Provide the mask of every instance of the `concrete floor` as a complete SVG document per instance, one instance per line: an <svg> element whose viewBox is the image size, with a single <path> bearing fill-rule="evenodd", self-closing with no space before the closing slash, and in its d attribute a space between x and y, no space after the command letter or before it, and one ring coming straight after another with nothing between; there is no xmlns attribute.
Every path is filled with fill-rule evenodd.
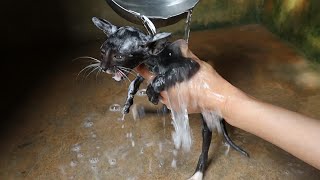
<svg viewBox="0 0 320 180"><path fill-rule="evenodd" d="M46 84L37 88L14 118L19 119L21 123L13 127L3 141L2 146L0 172L0 179L186 179L193 174L201 148L201 123L198 115L190 115L190 125L192 129L193 144L190 153L178 152L176 167L172 167L173 155L173 144L171 138L172 127L170 117L156 114L147 114L142 118L134 120L131 113L125 117L125 121L118 120L122 115L118 112L110 112L109 108L113 103L122 104L125 98L128 84L114 82L109 75L91 75L86 79L82 76L76 79L77 74L87 63L83 61L70 62L73 58L86 55L99 57L99 43L92 43L62 57L67 62L56 74L46 81ZM233 84L249 94L259 99L320 119L320 76L317 65L311 65L291 47L278 39L264 28L258 25L250 25L210 31L191 32L190 47L197 56L213 64L219 73ZM273 145L253 135L229 126L232 139L250 153L251 158L245 158L230 148L229 152L219 136L215 134L212 140L213 144L209 154L210 164L204 179L320 179L320 171L308 165ZM134 104L155 110L161 106L152 106L145 97L136 97Z"/></svg>

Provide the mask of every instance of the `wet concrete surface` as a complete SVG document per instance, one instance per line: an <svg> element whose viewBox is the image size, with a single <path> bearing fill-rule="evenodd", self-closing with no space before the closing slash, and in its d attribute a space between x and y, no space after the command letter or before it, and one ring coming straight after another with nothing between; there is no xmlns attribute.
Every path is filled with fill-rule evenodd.
<svg viewBox="0 0 320 180"><path fill-rule="evenodd" d="M2 141L0 173L0 179L186 179L193 174L201 149L201 123L199 115L190 115L190 124L192 131L193 144L189 153L179 151L177 157L174 156L174 146L171 138L172 128L170 115L152 114L147 114L142 118L134 120L132 113L128 114L122 122L120 112L110 112L109 107L113 104L123 104L126 95L128 83L118 83L111 79L110 75L102 74L98 76L94 73L87 78L83 75L77 76L78 72L89 62L83 61L70 61L76 57L86 55L98 57L100 43L95 42L84 46L61 57L67 63L48 79L45 84L35 89L23 107L16 112L12 121L16 120L19 124L13 125ZM190 48L196 55L212 64L220 74L233 84L249 94L257 98L315 118L320 119L320 74L318 65L311 64L291 47L277 38L263 27L258 25L250 25L210 31L191 32ZM251 134L229 126L231 138L239 145L249 152L250 158L244 157L237 152L225 146L218 134L214 134L209 155L210 163L204 178L209 179L320 179L320 171L316 169L269 143ZM147 101L146 97L135 97L135 106L156 110L162 106L154 106Z"/></svg>

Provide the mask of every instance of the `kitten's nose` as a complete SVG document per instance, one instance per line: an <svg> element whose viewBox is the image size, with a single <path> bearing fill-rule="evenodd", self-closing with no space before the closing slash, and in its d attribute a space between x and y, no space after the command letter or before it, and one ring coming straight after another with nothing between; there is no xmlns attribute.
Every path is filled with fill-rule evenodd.
<svg viewBox="0 0 320 180"><path fill-rule="evenodd" d="M112 74L112 71L109 69L105 70L103 70L101 71L108 74Z"/></svg>
<svg viewBox="0 0 320 180"><path fill-rule="evenodd" d="M106 72L108 74L112 74L112 70L111 69L107 67L105 63L101 63L100 66L103 72Z"/></svg>
<svg viewBox="0 0 320 180"><path fill-rule="evenodd" d="M103 72L104 72L108 69L106 63L102 61L100 62L100 66Z"/></svg>

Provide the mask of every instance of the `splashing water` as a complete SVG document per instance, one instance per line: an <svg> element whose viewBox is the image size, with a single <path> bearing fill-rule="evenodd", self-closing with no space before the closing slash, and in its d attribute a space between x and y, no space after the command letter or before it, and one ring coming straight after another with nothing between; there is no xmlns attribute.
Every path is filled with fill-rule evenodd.
<svg viewBox="0 0 320 180"><path fill-rule="evenodd" d="M74 144L71 149L71 151L76 152L80 152L81 148L80 144Z"/></svg>
<svg viewBox="0 0 320 180"><path fill-rule="evenodd" d="M92 157L94 158L90 158L89 161L91 164L97 164L99 161L100 160L96 157Z"/></svg>
<svg viewBox="0 0 320 180"><path fill-rule="evenodd" d="M78 164L78 162L74 160L73 159L70 163L71 168L72 167L76 167Z"/></svg>
<svg viewBox="0 0 320 180"><path fill-rule="evenodd" d="M115 166L117 163L116 159L112 158L108 158L108 162L111 166Z"/></svg>
<svg viewBox="0 0 320 180"><path fill-rule="evenodd" d="M172 123L174 127L175 130L172 134L173 141L176 149L180 149L181 146L184 151L190 151L191 146L192 142L190 130L188 114L186 108L184 111L177 113L179 112L172 111L172 119L173 119Z"/></svg>
<svg viewBox="0 0 320 180"><path fill-rule="evenodd" d="M229 144L225 142L223 145L226 147L225 153L223 154L228 155L230 148L230 144Z"/></svg>
<svg viewBox="0 0 320 180"><path fill-rule="evenodd" d="M177 163L176 159L173 159L171 165L172 168L177 168L176 162Z"/></svg>
<svg viewBox="0 0 320 180"><path fill-rule="evenodd" d="M119 121L124 121L125 120L125 116L126 114L122 112L122 116L117 119Z"/></svg>
<svg viewBox="0 0 320 180"><path fill-rule="evenodd" d="M180 149L181 146L183 150L187 152L190 151L191 146L192 142L191 134L187 109L187 104L188 102L183 98L179 92L180 87L177 83L176 87L178 91L178 101L180 105L179 109L175 110L177 111L172 110L171 112L172 120L172 124L175 130L172 134L172 138L176 149ZM170 93L169 95L169 102L170 104L170 99L172 99L172 97L170 97Z"/></svg>
<svg viewBox="0 0 320 180"><path fill-rule="evenodd" d="M78 153L77 156L78 159L82 158L84 155L83 153Z"/></svg>
<svg viewBox="0 0 320 180"><path fill-rule="evenodd" d="M132 111L131 109L132 113L133 119L136 120L140 119L144 117L146 113L145 114L145 110L143 106L137 106L135 103L132 107Z"/></svg>
<svg viewBox="0 0 320 180"><path fill-rule="evenodd" d="M181 146L184 151L190 151L190 150L192 143L191 128L190 128L188 115L187 106L189 104L188 99L183 96L184 95L180 93L183 87L179 84L178 83L175 87L177 93L175 97L169 93L168 94L169 105L171 106L171 100L173 103L173 100L177 100L177 101L179 105L178 109L172 110L171 109L172 123L175 131L173 132L172 133L172 138L176 149L180 149L181 148ZM221 114L218 110L214 111L210 111L202 108L201 113L209 129L212 131L217 129L218 133L222 133L220 122L222 118L221 119ZM206 78L203 78L203 83L201 84L206 85ZM193 102L193 104L191 105L197 106L197 102ZM203 88L208 88L209 86L203 86Z"/></svg>
<svg viewBox="0 0 320 180"><path fill-rule="evenodd" d="M146 96L147 94L146 93L146 89L141 89L137 91L136 95L139 96Z"/></svg>
<svg viewBox="0 0 320 180"><path fill-rule="evenodd" d="M212 131L216 129L217 129L218 133L221 133L221 128L220 124L221 116L219 114L221 113L215 112L210 112L205 110L204 109L201 113L207 124L208 128Z"/></svg>
<svg viewBox="0 0 320 180"><path fill-rule="evenodd" d="M88 128L92 127L94 123L92 121L88 120L86 121L85 121L83 126L86 128Z"/></svg>
<svg viewBox="0 0 320 180"><path fill-rule="evenodd" d="M109 111L114 112L120 112L121 110L121 106L118 104L113 104L109 107Z"/></svg>

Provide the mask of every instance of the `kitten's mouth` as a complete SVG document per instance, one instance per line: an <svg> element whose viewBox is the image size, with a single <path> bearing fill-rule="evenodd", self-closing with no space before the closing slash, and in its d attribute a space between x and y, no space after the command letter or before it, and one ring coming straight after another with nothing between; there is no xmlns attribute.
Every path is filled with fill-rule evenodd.
<svg viewBox="0 0 320 180"><path fill-rule="evenodd" d="M120 81L127 77L127 74L129 73L119 70L121 69L115 70L117 69L111 70L113 69L108 69L105 71L107 74L111 74L113 75L112 77L114 80L119 82Z"/></svg>
<svg viewBox="0 0 320 180"><path fill-rule="evenodd" d="M119 71L115 71L117 72L113 73L113 77L112 77L114 80L119 82L120 81L124 78L124 75Z"/></svg>

